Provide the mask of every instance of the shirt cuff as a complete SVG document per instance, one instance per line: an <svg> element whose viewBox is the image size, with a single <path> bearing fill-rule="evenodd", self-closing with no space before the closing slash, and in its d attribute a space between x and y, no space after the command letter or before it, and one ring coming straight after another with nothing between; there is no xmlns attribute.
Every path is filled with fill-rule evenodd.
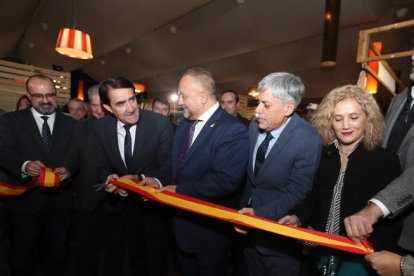
<svg viewBox="0 0 414 276"><path fill-rule="evenodd" d="M21 169L21 174L22 178L28 177L28 175L26 171L25 170L26 165L30 162L32 161L29 160L27 161L25 161L22 166Z"/></svg>
<svg viewBox="0 0 414 276"><path fill-rule="evenodd" d="M373 203L378 207L379 207L383 214L383 218L384 218L390 215L391 213L387 207L380 201L376 199L370 199L369 202Z"/></svg>
<svg viewBox="0 0 414 276"><path fill-rule="evenodd" d="M163 186L159 179L155 178L153 179L158 183L159 187L159 189L163 188Z"/></svg>

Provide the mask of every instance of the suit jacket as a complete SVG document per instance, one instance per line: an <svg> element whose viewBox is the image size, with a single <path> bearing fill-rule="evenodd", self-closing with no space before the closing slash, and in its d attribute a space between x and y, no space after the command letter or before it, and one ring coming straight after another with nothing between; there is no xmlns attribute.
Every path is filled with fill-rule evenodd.
<svg viewBox="0 0 414 276"><path fill-rule="evenodd" d="M68 168L70 172L76 171L74 167L68 166L66 157L72 145L76 121L72 118L60 112L56 112L56 118L54 124L52 136L52 147L50 153L45 153L42 149L41 134L30 109L7 113L1 116L0 128L4 133L6 139L3 144L0 165L6 172L14 178L15 183L27 184L32 180L28 177L22 179L21 168L24 162L30 160L39 160L49 167L54 168L63 166ZM33 213L39 210L43 205L47 203L54 208L69 208L71 204L70 180L65 180L59 188L36 188L26 192L23 195L5 200L8 207L15 211L27 213Z"/></svg>
<svg viewBox="0 0 414 276"><path fill-rule="evenodd" d="M259 128L257 122L251 122L249 130L250 149L247 170L247 185L242 197L241 206L247 206L250 199L252 207L256 215L262 217L272 220L277 220L286 215L291 211L293 207L304 200L307 194L311 190L315 174L319 164L321 149L322 146L321 139L314 128L294 113L290 121L280 135L277 141L270 151L257 175L253 172L253 156L256 143L259 133ZM285 240L277 236L268 233L252 230L251 235L254 243L259 251L264 254L278 255L278 252L289 250L291 241Z"/></svg>
<svg viewBox="0 0 414 276"><path fill-rule="evenodd" d="M344 178L344 185L342 191L340 217L340 233L345 234L343 219L355 213L364 207L369 199L379 191L386 187L391 181L400 175L401 169L397 155L379 147L375 149L368 151L362 143L349 156L348 163ZM324 147L319 168L314 183L314 187L304 203L296 207L292 213L296 214L299 218L303 227L310 225L314 230L325 232L327 222L330 210L330 206L334 187L336 185L339 175L341 166L340 155L334 144ZM402 220L385 220L376 225L374 232L369 239L373 244L375 250L391 250L395 249L400 233L402 224Z"/></svg>
<svg viewBox="0 0 414 276"><path fill-rule="evenodd" d="M189 120L182 120L177 128L174 139L171 159L169 165L159 177L165 185L173 182L177 185L176 192L182 194L221 205L235 207L234 200L241 183L247 161L248 147L247 129L238 119L230 115L219 107L206 123L187 153L181 167L179 167L178 161L190 124ZM199 252L220 250L227 246L232 228L231 224L188 212L176 210L173 220L175 236L179 247L186 252Z"/></svg>
<svg viewBox="0 0 414 276"><path fill-rule="evenodd" d="M80 211L89 212L95 210L98 204L98 199L100 198L104 199L107 194L104 190L97 192L95 186L98 182L97 165L95 138L94 128L96 120L94 119L88 119L78 123L75 130L78 146L71 149L71 157L70 161L78 165L78 173L74 176L73 185L73 200L74 208Z"/></svg>
<svg viewBox="0 0 414 276"><path fill-rule="evenodd" d="M383 190L374 197L382 202L391 212L394 217L404 211L407 216L405 219L403 228L399 243L400 246L414 253L414 239L411 237L414 230L414 180L414 124L408 131L399 148L397 153L400 159L403 172L400 176L393 181ZM392 101L385 118L386 126L384 137L383 146L386 147L390 134L399 114L404 106L407 98L407 91L404 91L396 96Z"/></svg>
<svg viewBox="0 0 414 276"><path fill-rule="evenodd" d="M117 126L117 119L109 115L95 122L95 137L98 166L98 178L100 182L104 182L109 175L114 174L121 176L132 174L143 174L147 176L153 175L168 161L170 156L173 131L169 120L165 117L149 111L144 110L140 110L139 119L136 127L135 142L133 156L133 168L127 168L123 161L118 147ZM106 196L105 200L107 211L120 212L126 207L134 209L141 202L137 199L137 195L131 195L125 198L110 194Z"/></svg>

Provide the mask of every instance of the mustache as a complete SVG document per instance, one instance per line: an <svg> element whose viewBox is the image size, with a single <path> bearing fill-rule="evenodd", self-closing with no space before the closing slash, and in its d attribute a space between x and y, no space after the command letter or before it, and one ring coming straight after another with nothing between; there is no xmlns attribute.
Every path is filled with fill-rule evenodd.
<svg viewBox="0 0 414 276"><path fill-rule="evenodd" d="M52 106L52 104L50 103L41 103L40 105L41 107L46 106Z"/></svg>

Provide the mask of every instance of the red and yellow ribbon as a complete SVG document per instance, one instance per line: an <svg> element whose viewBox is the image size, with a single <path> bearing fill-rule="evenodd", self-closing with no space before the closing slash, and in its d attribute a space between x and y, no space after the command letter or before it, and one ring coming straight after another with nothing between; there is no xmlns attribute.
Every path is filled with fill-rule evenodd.
<svg viewBox="0 0 414 276"><path fill-rule="evenodd" d="M39 176L33 180L37 183L37 186L42 187L49 187L47 188L54 187L59 187L59 178L54 172L52 168L41 168Z"/></svg>
<svg viewBox="0 0 414 276"><path fill-rule="evenodd" d="M20 195L29 190L35 187L43 187L48 188L59 187L60 182L58 176L54 172L52 168L41 168L39 176L34 178L30 184L26 185L13 185L6 183L0 181L0 197L11 197Z"/></svg>
<svg viewBox="0 0 414 276"><path fill-rule="evenodd" d="M0 197L10 197L17 196L22 194L27 190L29 186L25 185L12 185L2 182L0 182Z"/></svg>
<svg viewBox="0 0 414 276"><path fill-rule="evenodd" d="M110 183L135 192L140 194L148 198L177 208L223 220L236 224L258 229L308 242L358 254L370 254L374 251L368 242L363 242L363 245L356 245L353 241L346 237L326 233L303 228L285 225L263 218L239 213L235 210L180 194L168 192L169 191L158 192L150 187L140 185L138 180L126 178L122 178L117 180L109 180Z"/></svg>

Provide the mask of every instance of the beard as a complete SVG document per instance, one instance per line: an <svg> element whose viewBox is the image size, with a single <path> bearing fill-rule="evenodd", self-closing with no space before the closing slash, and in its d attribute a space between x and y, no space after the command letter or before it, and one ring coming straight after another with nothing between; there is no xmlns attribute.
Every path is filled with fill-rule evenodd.
<svg viewBox="0 0 414 276"><path fill-rule="evenodd" d="M44 103L37 105L33 105L33 106L37 112L38 111L41 114L45 115L49 115L54 113L57 107L58 106L55 106L51 103Z"/></svg>

